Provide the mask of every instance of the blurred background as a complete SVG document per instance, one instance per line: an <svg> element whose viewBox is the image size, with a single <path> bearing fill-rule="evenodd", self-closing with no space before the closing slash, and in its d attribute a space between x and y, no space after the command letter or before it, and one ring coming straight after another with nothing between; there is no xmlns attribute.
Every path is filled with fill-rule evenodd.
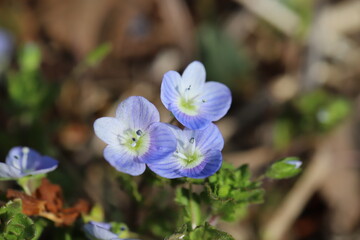
<svg viewBox="0 0 360 240"><path fill-rule="evenodd" d="M171 116L162 105L159 96L162 77L167 70L181 71L193 60L202 60L207 70L207 81L220 81L231 88L234 102L227 116L217 123L225 138L224 160L237 166L248 163L254 176L260 175L273 161L286 156L299 156L304 162L304 172L294 179L277 181L265 180L266 199L262 205L255 205L236 223L219 222L219 228L242 240L270 239L275 240L355 240L360 239L360 159L359 148L360 32L360 0L122 0L0 0L0 157L4 160L9 148L19 145L31 146L44 154L56 157L60 162L60 168L48 176L63 187L66 201L70 204L80 197L101 205L104 209L107 220L116 220L126 222L131 229L151 239L159 239L174 231L170 221L175 213L161 206L173 201L172 189L153 189L148 187L146 181L156 181L149 173L132 179L125 175L119 175L102 157L103 143L94 136L92 125L95 119L102 116L113 116L119 102L132 94L144 96L157 106L164 121L169 121ZM152 204L160 201L155 197L160 191L162 200L155 211ZM10 186L11 182L1 182L1 192Z"/></svg>

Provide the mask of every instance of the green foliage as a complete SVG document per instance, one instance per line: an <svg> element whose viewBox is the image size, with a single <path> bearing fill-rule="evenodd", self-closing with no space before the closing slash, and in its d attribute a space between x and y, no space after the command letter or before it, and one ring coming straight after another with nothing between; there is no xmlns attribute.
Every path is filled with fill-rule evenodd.
<svg viewBox="0 0 360 240"><path fill-rule="evenodd" d="M351 105L349 101L341 97L322 90L318 90L301 96L294 100L284 107L284 111L276 122L274 129L274 143L277 148L284 148L296 137L305 135L326 133L335 127L348 116L351 110Z"/></svg>
<svg viewBox="0 0 360 240"><path fill-rule="evenodd" d="M34 44L27 44L21 49L18 60L19 64L19 70L9 72L7 79L7 89L10 101L11 110L18 114L23 122L32 124L40 116L43 111L54 98L56 91L54 87L44 81L40 72L41 54L40 49Z"/></svg>
<svg viewBox="0 0 360 240"><path fill-rule="evenodd" d="M29 43L24 46L19 55L19 60L20 70L23 72L33 72L40 68L41 60L41 53L40 49L37 45L32 43Z"/></svg>
<svg viewBox="0 0 360 240"><path fill-rule="evenodd" d="M38 240L46 227L48 226L48 222L44 219L41 218L35 221L35 235L33 239L31 240Z"/></svg>
<svg viewBox="0 0 360 240"><path fill-rule="evenodd" d="M30 240L34 238L36 233L36 229L34 224L32 220L21 212L22 210L22 205L20 200L16 200L8 202L5 206L0 208L0 218L1 222L0 227L0 240Z"/></svg>
<svg viewBox="0 0 360 240"><path fill-rule="evenodd" d="M290 178L295 176L301 172L300 164L301 165L302 164L300 160L296 157L288 157L278 161L271 165L271 167L267 170L266 175L267 177L275 179L279 179Z"/></svg>
<svg viewBox="0 0 360 240"><path fill-rule="evenodd" d="M313 18L313 11L314 1L312 0L281 0L279 1L283 3L290 9L300 18L301 22L301 26L299 34L300 34L300 37L306 37L306 35L311 25Z"/></svg>
<svg viewBox="0 0 360 240"><path fill-rule="evenodd" d="M188 240L197 240L201 239L206 240L235 240L232 236L225 232L218 230L207 223L206 223L203 225L198 227L189 233L190 234L183 239Z"/></svg>
<svg viewBox="0 0 360 240"><path fill-rule="evenodd" d="M195 193L191 193L189 189L183 188L178 188L177 187L176 192L175 202L182 206L184 210L184 221L185 223L189 223L189 228L193 223L197 226L201 224L202 219L202 215L200 205L201 200L199 195Z"/></svg>
<svg viewBox="0 0 360 240"><path fill-rule="evenodd" d="M187 240L200 240L198 239L205 240L234 240L234 238L229 234L225 232L221 231L210 225L207 222L203 225L199 226L192 230L189 230L186 228L166 238L166 240L182 240L180 239Z"/></svg>
<svg viewBox="0 0 360 240"><path fill-rule="evenodd" d="M251 68L250 61L243 50L236 46L234 42L219 28L213 25L208 24L201 27L199 33L200 54L207 71L208 80L215 81L220 81L227 84L230 88L237 87L234 80L237 80L237 78L246 76Z"/></svg>
<svg viewBox="0 0 360 240"><path fill-rule="evenodd" d="M123 173L119 173L118 176L118 178L121 188L124 190L132 197L138 202L142 201L142 197L138 190L138 185L132 176Z"/></svg>
<svg viewBox="0 0 360 240"><path fill-rule="evenodd" d="M234 221L238 219L246 213L246 210L249 204L254 204L263 202L264 191L261 187L261 181L252 181L251 178L250 172L247 165L243 165L237 168L229 164L224 163L221 169L215 174L209 178L206 185L207 189L207 199L212 208L213 214L219 216L226 221Z"/></svg>
<svg viewBox="0 0 360 240"><path fill-rule="evenodd" d="M105 57L111 52L112 48L111 44L109 43L104 43L102 44L88 54L85 60L85 65L92 67L97 65L104 60Z"/></svg>

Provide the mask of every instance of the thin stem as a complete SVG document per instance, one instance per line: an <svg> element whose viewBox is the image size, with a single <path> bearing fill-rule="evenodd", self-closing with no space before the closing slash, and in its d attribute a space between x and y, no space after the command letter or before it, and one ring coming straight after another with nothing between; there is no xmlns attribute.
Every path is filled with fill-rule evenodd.
<svg viewBox="0 0 360 240"><path fill-rule="evenodd" d="M191 224L192 229L195 229L196 228L196 224L193 213L193 206L191 205L193 205L192 201L193 203L192 188L192 183L193 182L189 181L189 210L190 214Z"/></svg>

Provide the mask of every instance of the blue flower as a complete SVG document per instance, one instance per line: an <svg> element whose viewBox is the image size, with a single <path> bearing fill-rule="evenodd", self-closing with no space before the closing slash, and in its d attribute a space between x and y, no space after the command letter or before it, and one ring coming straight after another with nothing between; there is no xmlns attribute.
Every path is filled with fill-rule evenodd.
<svg viewBox="0 0 360 240"><path fill-rule="evenodd" d="M221 119L228 111L230 107L232 99L230 89L223 84L216 82L205 82L206 74L203 64L197 61L195 61L187 66L182 76L177 71L169 71L164 75L161 87L161 101L168 110L171 111L177 120L186 127L190 129L202 129L212 122Z"/></svg>
<svg viewBox="0 0 360 240"><path fill-rule="evenodd" d="M15 179L23 177L29 175L43 174L52 171L56 169L58 165L58 161L48 156L42 156L36 151L28 147L13 147L9 152L6 158L6 163L0 163L0 178L7 179Z"/></svg>
<svg viewBox="0 0 360 240"><path fill-rule="evenodd" d="M118 235L112 232L111 231L111 224L109 223L100 222L90 221L90 222L84 225L84 230L88 238L92 240L133 240L131 239L123 239L118 237Z"/></svg>
<svg viewBox="0 0 360 240"><path fill-rule="evenodd" d="M145 163L149 163L166 157L173 153L176 148L176 140L170 129L164 123L160 123L160 118L159 113L155 106L143 97L137 96L132 96L120 103L116 111L116 117L105 117L97 119L94 124L95 134L108 145L104 150L104 156L107 161L119 171L127 173L134 176L142 174L146 168Z"/></svg>
<svg viewBox="0 0 360 240"><path fill-rule="evenodd" d="M222 156L221 151L224 145L224 140L218 128L213 124L211 124L203 130L193 130L185 128L184 130L174 126L168 125L176 137L177 139L177 150L169 157L160 161L155 162L148 165L150 169L159 175L166 178L178 178L182 177L197 178L205 178L214 174L221 167L222 161Z"/></svg>

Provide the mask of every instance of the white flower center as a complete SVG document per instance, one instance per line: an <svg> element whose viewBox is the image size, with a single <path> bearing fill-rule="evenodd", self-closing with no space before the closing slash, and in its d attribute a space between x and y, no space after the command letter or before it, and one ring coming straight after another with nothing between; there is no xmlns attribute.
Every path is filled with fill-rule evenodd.
<svg viewBox="0 0 360 240"><path fill-rule="evenodd" d="M184 168L192 168L196 166L201 163L204 158L200 151L196 148L196 143L194 138L193 137L189 139L188 143L184 143L184 145L182 146L178 144L177 149L174 154L177 157Z"/></svg>
<svg viewBox="0 0 360 240"><path fill-rule="evenodd" d="M139 156L147 152L149 148L150 144L150 138L149 134L144 133L141 129L134 130L128 129L123 132L123 133L118 135L119 144L124 146L130 153L136 156Z"/></svg>
<svg viewBox="0 0 360 240"><path fill-rule="evenodd" d="M206 99L202 98L202 89L195 89L191 85L179 84L178 89L180 96L177 103L181 111L189 115L193 116L198 114L198 111L201 105L201 104L206 102Z"/></svg>

